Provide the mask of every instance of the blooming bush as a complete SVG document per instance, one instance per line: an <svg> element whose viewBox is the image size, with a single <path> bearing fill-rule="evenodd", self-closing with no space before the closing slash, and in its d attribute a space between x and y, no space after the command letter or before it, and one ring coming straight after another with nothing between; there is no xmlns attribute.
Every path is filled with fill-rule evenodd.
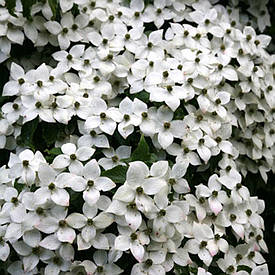
<svg viewBox="0 0 275 275"><path fill-rule="evenodd" d="M9 70L9 79L4 80L1 99L0 144L3 154L3 165L0 169L0 256L3 274L79 274L241 274L269 274L262 252L269 252L263 237L264 221L261 215L265 207L264 201L251 194L243 182L248 173L260 173L263 181L268 182L268 172L275 172L275 127L275 92L274 87L275 57L266 50L271 40L270 36L258 34L271 24L265 1L232 1L227 7L214 0L157 0L153 1L89 0L9 1L0 0L0 63Z"/></svg>

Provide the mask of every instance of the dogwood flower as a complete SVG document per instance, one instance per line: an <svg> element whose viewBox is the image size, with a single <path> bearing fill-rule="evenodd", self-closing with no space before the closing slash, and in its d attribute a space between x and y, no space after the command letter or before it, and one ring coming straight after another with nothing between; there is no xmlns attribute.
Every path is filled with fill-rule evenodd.
<svg viewBox="0 0 275 275"><path fill-rule="evenodd" d="M87 118L86 123L85 121L84 127L88 130L92 130L98 127L104 132L110 135L112 135L116 129L117 123L121 121L122 120L122 116L120 112L114 107L110 107L109 110L105 101L99 98L97 98L93 100L93 115Z"/></svg>
<svg viewBox="0 0 275 275"><path fill-rule="evenodd" d="M27 150L22 151L18 156L14 154L11 154L10 159L8 165L10 168L10 177L15 179L16 178L20 178L20 181L22 181L28 184L32 184L35 180L39 165L46 162L42 154L38 151L34 154L30 149L25 149Z"/></svg>
<svg viewBox="0 0 275 275"><path fill-rule="evenodd" d="M103 158L99 159L98 164L104 168L106 170L112 169L114 167L118 165L125 165L125 163L120 160L130 158L131 152L131 147L122 145L123 146L119 146L115 151L113 148L103 149L103 151L102 151L105 156L105 158Z"/></svg>
<svg viewBox="0 0 275 275"><path fill-rule="evenodd" d="M64 153L59 155L53 160L52 167L55 169L63 169L67 167L71 173L78 174L82 174L83 164L80 162L89 160L95 151L93 148L89 147L81 147L77 149L76 145L72 143L68 143L63 145L62 144L61 151Z"/></svg>
<svg viewBox="0 0 275 275"><path fill-rule="evenodd" d="M225 191L221 190L222 185L221 184L218 180L218 176L214 174L209 179L208 183L208 187L202 184L196 186L196 193L197 197L201 197L208 198L208 201L210 209L217 215L223 208L222 204L227 202L228 198Z"/></svg>
<svg viewBox="0 0 275 275"><path fill-rule="evenodd" d="M199 257L208 267L212 261L212 257L208 249L207 248L208 241L214 237L213 233L211 229L208 225L196 223L194 221L193 225L193 229L194 239L188 240L185 246L188 252L194 254L198 254Z"/></svg>
<svg viewBox="0 0 275 275"><path fill-rule="evenodd" d="M115 249L123 251L130 250L132 254L138 262L141 262L144 256L145 250L143 245L142 244L142 232L133 232L130 230L124 230L124 234L117 237L116 237L114 245Z"/></svg>
<svg viewBox="0 0 275 275"><path fill-rule="evenodd" d="M40 180L41 184L41 187L34 192L35 199L38 203L42 204L44 203L49 199L50 199L55 203L58 205L64 206L68 206L70 197L69 194L64 188L66 186L64 182L61 182L57 180L57 172L47 164L41 164L38 170L38 176Z"/></svg>

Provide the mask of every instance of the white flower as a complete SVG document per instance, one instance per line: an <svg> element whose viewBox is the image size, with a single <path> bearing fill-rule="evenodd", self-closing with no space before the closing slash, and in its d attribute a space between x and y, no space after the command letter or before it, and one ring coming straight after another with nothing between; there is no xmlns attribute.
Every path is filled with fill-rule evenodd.
<svg viewBox="0 0 275 275"><path fill-rule="evenodd" d="M242 239L244 238L244 233L245 231L244 226L246 223L246 218L245 214L242 210L237 207L233 209L232 205L227 205L229 206L224 207L224 211L220 212L217 217L216 223L225 227L231 226L235 233Z"/></svg>
<svg viewBox="0 0 275 275"><path fill-rule="evenodd" d="M28 184L32 184L35 180L36 176L36 171L38 171L38 166L39 168L40 163L44 163L46 162L44 158L40 152L38 150L35 154L29 149L22 151L18 156L14 154L10 154L10 159L8 165L10 168L10 177L13 178L19 178L20 176L20 181L22 181Z"/></svg>
<svg viewBox="0 0 275 275"><path fill-rule="evenodd" d="M1 233L0 238L1 242L0 243L0 258L2 261L6 261L10 253L10 248L8 244L5 240L4 236L6 231L7 225L4 225L0 227L0 235Z"/></svg>
<svg viewBox="0 0 275 275"><path fill-rule="evenodd" d="M130 158L131 152L131 147L129 146L121 145L123 146L119 146L115 151L113 148L103 149L103 154L107 157L99 159L98 164L104 168L106 170L112 169L114 167L118 165L125 165L123 166L127 165L123 162L121 160Z"/></svg>
<svg viewBox="0 0 275 275"><path fill-rule="evenodd" d="M145 40L141 46L136 49L135 54L137 58L146 58L149 60L155 61L158 60L162 60L164 56L163 51L161 47L163 30L157 30L159 31L154 31L150 33L148 38L147 40L147 36L144 40Z"/></svg>
<svg viewBox="0 0 275 275"><path fill-rule="evenodd" d="M28 231L23 235L23 241L18 241L14 243L13 242L13 247L17 253L21 256L23 256L23 260L24 271L27 272L31 271L36 267L40 260L40 258L44 260L46 260L52 257L53 255L52 251L47 250L42 247L38 246L41 240L41 235L39 231L35 229L34 230Z"/></svg>
<svg viewBox="0 0 275 275"><path fill-rule="evenodd" d="M24 108L20 99L19 98L13 102L9 102L3 105L2 108L3 113L5 113L10 124L16 122L23 113L24 112Z"/></svg>
<svg viewBox="0 0 275 275"><path fill-rule="evenodd" d="M211 263L213 258L212 257L208 249L207 248L208 241L214 237L213 233L209 225L196 223L194 221L193 225L193 229L194 239L188 240L185 246L188 252L194 254L198 254L199 257L208 267Z"/></svg>
<svg viewBox="0 0 275 275"><path fill-rule="evenodd" d="M57 249L59 247L60 243L60 242L64 242L73 243L74 239L75 239L76 235L75 231L68 225L65 219L67 214L67 209L61 206L54 206L51 210L51 214L50 216L42 217L40 221L35 227L36 228L40 231L47 234L56 233L56 235L51 235L47 237L47 241L42 240L42 246L45 242L46 248L49 248L48 244L49 246L53 241L52 245L57 245ZM50 240L51 237L51 242Z"/></svg>
<svg viewBox="0 0 275 275"><path fill-rule="evenodd" d="M120 274L124 271L123 270L113 263L110 263L108 260L108 256L107 252L102 250L99 250L94 253L93 257L96 267L94 275L95 274L100 274L103 272L107 275L115 274Z"/></svg>
<svg viewBox="0 0 275 275"><path fill-rule="evenodd" d="M208 198L209 208L213 211L215 215L219 215L218 214L223 208L222 204L226 203L228 199L227 195L225 191L221 190L222 185L221 184L218 180L218 176L215 174L209 178L208 183L208 187L202 184L196 186L196 193L197 197L203 197Z"/></svg>
<svg viewBox="0 0 275 275"><path fill-rule="evenodd" d="M30 90L31 86L30 85L27 81L24 70L21 66L15 63L12 63L11 66L10 71L10 75L12 79L4 85L3 92L3 96L10 96L17 95L23 93L29 93L33 90Z"/></svg>
<svg viewBox="0 0 275 275"><path fill-rule="evenodd" d="M166 2L164 1L158 0L153 2L153 5L149 5L147 6L145 11L143 14L143 21L146 22L154 22L155 26L159 29L164 23L165 20L170 20L174 15L173 11L165 7Z"/></svg>
<svg viewBox="0 0 275 275"><path fill-rule="evenodd" d="M108 191L114 188L115 187L115 183L110 179L106 177L100 177L100 168L96 160L93 159L86 164L83 169L83 175L87 183L87 187L83 193L83 197L86 202L91 206L93 206L98 200L100 196L100 191Z"/></svg>
<svg viewBox="0 0 275 275"><path fill-rule="evenodd" d="M59 155L53 160L52 167L55 169L63 169L67 167L68 167L69 171L72 173L80 175L82 174L83 164L80 162L89 160L95 151L95 149L86 146L80 147L77 149L76 145L72 143L69 143L62 145L61 150L64 153Z"/></svg>
<svg viewBox="0 0 275 275"><path fill-rule="evenodd" d="M147 254L148 253L146 253L142 262L143 263L138 263L134 265L131 271L131 275L137 274L141 275L142 274L159 274L161 275L166 274L166 271L162 264L165 260L165 255L164 251L154 251Z"/></svg>
<svg viewBox="0 0 275 275"><path fill-rule="evenodd" d="M92 245L93 240L96 236L96 230L104 229L108 227L114 220L112 214L102 212L97 215L98 210L96 206L90 206L89 204L85 203L84 204L82 209L84 214L84 215L76 213L69 215L66 219L69 225L73 227L74 228L81 229L81 236L86 243L91 243Z"/></svg>
<svg viewBox="0 0 275 275"><path fill-rule="evenodd" d="M123 116L123 120L118 124L118 130L119 132L123 137L125 139L131 134L134 132L134 126L137 126L141 124L141 117L136 115L134 112L134 110L136 103L135 101L133 102L127 97L120 102L119 106L119 110Z"/></svg>
<svg viewBox="0 0 275 275"><path fill-rule="evenodd" d="M103 100L99 98L95 98L93 101L93 112L92 116L89 116L86 121L84 125L85 128L90 131L98 127L104 132L110 135L112 135L116 129L117 123L121 121L122 120L122 116L120 112L115 107L111 107L108 109L107 105L104 100Z"/></svg>
<svg viewBox="0 0 275 275"><path fill-rule="evenodd" d="M53 58L58 61L59 61L57 68L57 70L59 70L63 72L67 72L68 71L76 66L76 70L80 61L79 59L84 53L85 46L83 45L75 45L70 49L69 53L64 50L57 52L56 51L53 55Z"/></svg>
<svg viewBox="0 0 275 275"><path fill-rule="evenodd" d="M144 247L141 243L141 240L138 238L142 238L142 233L140 232L132 232L129 230L128 230L122 235L118 235L120 236L116 237L114 247L118 250L125 251L129 249L130 250L132 254L138 262L141 262L143 259L145 251Z"/></svg>
<svg viewBox="0 0 275 275"><path fill-rule="evenodd" d="M157 110L156 119L156 127L158 134L157 139L160 145L165 149L172 144L174 138L182 138L184 134L185 129L185 125L183 121L179 120L172 120L173 118L173 113L168 107L162 106Z"/></svg>
<svg viewBox="0 0 275 275"><path fill-rule="evenodd" d="M73 15L69 12L62 16L60 24L58 22L54 21L49 21L44 24L48 31L52 34L57 36L58 42L61 49L67 49L70 45L70 41L75 42L80 41L82 37L77 29L84 26L78 24L82 22L79 19L75 24L74 20Z"/></svg>
<svg viewBox="0 0 275 275"><path fill-rule="evenodd" d="M41 164L39 167L38 172L38 176L40 180L40 185L41 187L34 192L35 199L37 203L42 204L46 202L46 201L50 199L55 203L58 205L63 206L69 206L69 201L70 197L68 192L64 189L67 183L61 182L56 178L57 174L57 172L51 167L47 164Z"/></svg>
<svg viewBox="0 0 275 275"><path fill-rule="evenodd" d="M78 126L79 130L82 135L79 139L78 138L77 144L79 147L86 146L91 147L94 145L95 147L104 148L108 148L110 147L109 142L107 138L98 127L93 130L89 131L84 127L84 122L82 121L78 121Z"/></svg>

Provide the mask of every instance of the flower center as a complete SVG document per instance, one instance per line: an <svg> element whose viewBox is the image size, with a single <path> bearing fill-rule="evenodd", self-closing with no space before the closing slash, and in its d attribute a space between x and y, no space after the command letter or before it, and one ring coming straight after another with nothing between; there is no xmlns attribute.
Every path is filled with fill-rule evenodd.
<svg viewBox="0 0 275 275"><path fill-rule="evenodd" d="M23 160L23 162L22 163L24 167L28 167L29 165L29 161L27 160Z"/></svg>
<svg viewBox="0 0 275 275"><path fill-rule="evenodd" d="M165 209L161 209L159 212L159 216L162 217L166 215L166 210Z"/></svg>
<svg viewBox="0 0 275 275"><path fill-rule="evenodd" d="M115 155L112 157L112 161L115 163L119 161L119 159L117 155Z"/></svg>
<svg viewBox="0 0 275 275"><path fill-rule="evenodd" d="M88 180L87 185L90 187L94 186L94 181L92 180Z"/></svg>
<svg viewBox="0 0 275 275"><path fill-rule="evenodd" d="M237 218L235 214L231 214L230 217L230 221L235 221L236 219Z"/></svg>
<svg viewBox="0 0 275 275"><path fill-rule="evenodd" d="M39 80L35 83L37 83L37 86L41 88L43 86L43 82L40 80Z"/></svg>
<svg viewBox="0 0 275 275"><path fill-rule="evenodd" d="M21 85L25 83L25 80L23 78L19 78L21 79L18 79L18 83Z"/></svg>
<svg viewBox="0 0 275 275"><path fill-rule="evenodd" d="M55 184L54 183L50 183L48 186L48 189L51 190L51 191L55 189Z"/></svg>
<svg viewBox="0 0 275 275"><path fill-rule="evenodd" d="M92 219L88 219L87 221L87 225L90 226L94 225L93 224L93 220Z"/></svg>
<svg viewBox="0 0 275 275"><path fill-rule="evenodd" d="M151 267L153 265L153 261L151 259L147 259L145 262L145 264L147 267Z"/></svg>
<svg viewBox="0 0 275 275"><path fill-rule="evenodd" d="M95 130L91 130L90 132L90 136L95 137L97 135Z"/></svg>
<svg viewBox="0 0 275 275"><path fill-rule="evenodd" d="M96 272L97 271L98 273L102 273L104 270L102 266L97 266Z"/></svg>
<svg viewBox="0 0 275 275"><path fill-rule="evenodd" d="M96 83L100 81L100 80L99 76L95 76L93 79L95 83L96 81Z"/></svg>
<svg viewBox="0 0 275 275"><path fill-rule="evenodd" d="M143 188L139 186L139 187L136 188L136 193L139 195L143 194Z"/></svg>
<svg viewBox="0 0 275 275"><path fill-rule="evenodd" d="M77 158L78 157L74 154L71 154L70 157L71 160L76 160Z"/></svg>
<svg viewBox="0 0 275 275"><path fill-rule="evenodd" d="M74 104L74 106L77 110L80 106L80 103L76 101Z"/></svg>
<svg viewBox="0 0 275 275"><path fill-rule="evenodd" d="M124 119L125 121L129 121L130 117L128 114L124 114Z"/></svg>
<svg viewBox="0 0 275 275"><path fill-rule="evenodd" d="M67 223L66 222L65 220L61 220L60 222L59 220L59 226L61 227L65 227Z"/></svg>
<svg viewBox="0 0 275 275"><path fill-rule="evenodd" d="M11 201L13 204L17 204L18 202L18 198L16 197L12 197Z"/></svg>
<svg viewBox="0 0 275 275"><path fill-rule="evenodd" d="M102 112L101 114L100 112L100 118L102 119L106 119L107 115L106 117L106 113Z"/></svg>
<svg viewBox="0 0 275 275"><path fill-rule="evenodd" d="M36 210L36 212L38 215L42 215L44 213L44 209L42 207L38 207Z"/></svg>
<svg viewBox="0 0 275 275"><path fill-rule="evenodd" d="M172 185L176 184L176 180L174 178L170 178L169 180L169 184Z"/></svg>
<svg viewBox="0 0 275 275"><path fill-rule="evenodd" d="M132 233L130 236L130 237L132 241L137 240L137 234L136 233Z"/></svg>
<svg viewBox="0 0 275 275"><path fill-rule="evenodd" d="M35 107L38 108L40 108L42 106L41 101L40 103L39 101L35 103Z"/></svg>
<svg viewBox="0 0 275 275"><path fill-rule="evenodd" d="M169 129L171 125L169 122L165 122L163 125L164 129Z"/></svg>
<svg viewBox="0 0 275 275"><path fill-rule="evenodd" d="M200 249L205 248L207 246L207 242L205 241L201 241L200 245Z"/></svg>
<svg viewBox="0 0 275 275"><path fill-rule="evenodd" d="M143 119L146 119L148 116L147 112L142 112L142 114L141 114Z"/></svg>

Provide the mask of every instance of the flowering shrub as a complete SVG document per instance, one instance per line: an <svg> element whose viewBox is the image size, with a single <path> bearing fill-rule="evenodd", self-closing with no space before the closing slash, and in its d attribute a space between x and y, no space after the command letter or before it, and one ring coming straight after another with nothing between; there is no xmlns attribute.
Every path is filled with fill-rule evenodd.
<svg viewBox="0 0 275 275"><path fill-rule="evenodd" d="M275 92L274 87L275 59L266 49L272 38L260 33L271 24L265 1L245 1L241 10L236 0L226 7L213 0L164 0L146 1L98 0L22 1L0 1L0 61L9 69L9 77L2 88L0 130L0 148L9 153L0 171L0 256L4 272L11 274L151 274L253 274L268 274L267 264L261 253L268 251L263 235L264 221L261 215L265 207L264 201L251 194L243 182L248 173L259 173L266 183L269 171L275 172L275 145Z"/></svg>

